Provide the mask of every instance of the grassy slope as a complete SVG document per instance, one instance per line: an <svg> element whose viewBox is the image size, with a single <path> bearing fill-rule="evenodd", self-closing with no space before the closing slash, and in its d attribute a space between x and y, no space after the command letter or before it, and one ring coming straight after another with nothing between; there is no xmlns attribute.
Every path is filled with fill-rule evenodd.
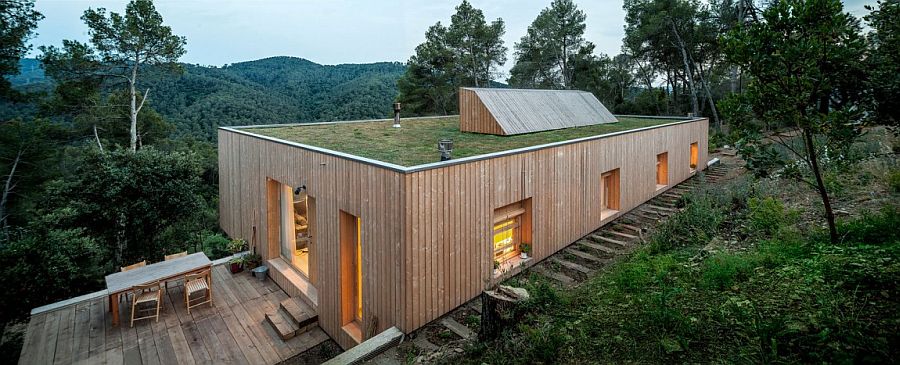
<svg viewBox="0 0 900 365"><path fill-rule="evenodd" d="M897 206L900 189L895 157L889 156L891 171L846 170L835 178L852 181L856 175L876 175L858 191L880 191L893 197L880 201L881 212L857 214L840 225L844 240L840 245L830 245L819 221L803 222L804 214L781 203L781 192L794 191L783 181L754 181L747 178L693 194L686 199L686 209L658 228L647 246L572 291L556 290L540 277L518 278L518 284L527 287L534 297L514 318L523 318L499 340L471 345L463 359L448 359L447 363L529 363L534 361L557 363L628 363L716 362L733 363L788 362L889 363L899 355L895 344L900 342L900 315L898 308L900 273L900 211Z"/></svg>
<svg viewBox="0 0 900 365"><path fill-rule="evenodd" d="M597 125L511 136L500 136L459 132L459 117L441 118L403 121L403 128L397 129L391 127L392 122L386 121L364 123L287 127L261 128L250 130L251 132L338 151L404 166L411 166L440 161L436 143L443 138L450 138L454 141L453 158L460 158L549 143L674 122L673 119L620 118L618 123Z"/></svg>

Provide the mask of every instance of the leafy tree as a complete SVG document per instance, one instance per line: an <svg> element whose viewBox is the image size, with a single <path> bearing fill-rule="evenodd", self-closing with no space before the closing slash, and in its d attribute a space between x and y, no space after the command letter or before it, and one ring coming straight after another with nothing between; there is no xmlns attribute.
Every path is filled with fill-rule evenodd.
<svg viewBox="0 0 900 365"><path fill-rule="evenodd" d="M16 95L11 88L6 76L18 74L19 70L19 61L31 47L25 42L32 36L39 20L43 19L43 15L33 9L34 5L34 0L0 0L0 96L9 97L15 97Z"/></svg>
<svg viewBox="0 0 900 365"><path fill-rule="evenodd" d="M103 261L105 253L101 246L86 230L81 228L63 229L47 229L41 224L55 224L57 219L65 220L72 212L69 208L64 208L33 222L30 228L17 230L5 241L0 250L0 275L5 278L4 295L0 297L0 322L4 325L9 321L24 317L32 308L65 298L69 298L102 288L102 279L108 268L108 263Z"/></svg>
<svg viewBox="0 0 900 365"><path fill-rule="evenodd" d="M863 57L866 47L858 20L843 11L840 0L787 0L774 3L762 13L762 21L737 28L725 36L726 50L729 60L741 66L752 77L746 96L760 122L770 130L790 129L797 132L796 138L783 138L777 133L771 140L782 147L784 159L774 158L771 144L762 143L759 132L750 127L745 131L746 145L742 152L752 161L754 157L763 156L775 163L786 167L785 172L814 188L821 197L832 242L839 240L828 191L823 176L823 161L836 158L849 146L858 134L864 75Z"/></svg>
<svg viewBox="0 0 900 365"><path fill-rule="evenodd" d="M141 96L137 89L139 71L147 66L166 65L178 70L176 62L185 52L186 38L172 34L171 27L163 25L163 18L156 10L152 0L130 0L124 15L112 12L107 15L105 8L87 9L81 19L88 25L92 48L77 42L68 42L62 50L52 47L41 48L44 53L41 61L60 70L67 70L71 78L92 77L114 78L125 82L129 95L130 149L136 152L138 145L138 115L147 100L150 89L146 89ZM61 66L71 66L68 69Z"/></svg>
<svg viewBox="0 0 900 365"><path fill-rule="evenodd" d="M507 48L503 45L502 36L505 32L503 20L499 18L488 25L481 10L474 8L465 0L456 8L456 13L451 16L451 24L447 28L439 22L427 29L425 42L416 47L416 54L409 59L405 74L396 82L400 94L397 99L405 105L404 110L416 115L438 114L443 115L455 112L457 108L457 91L459 87L470 86L489 86L496 67L505 63Z"/></svg>
<svg viewBox="0 0 900 365"><path fill-rule="evenodd" d="M170 243L159 240L160 234L168 228L194 218L200 212L203 205L201 193L201 170L197 157L192 154L179 152L167 153L151 148L145 148L135 153L116 150L101 153L93 149L86 149L72 171L49 183L39 213L43 216L62 210L72 210L67 219L50 227L61 230L83 228L92 234L106 251L114 266L145 259L159 261Z"/></svg>
<svg viewBox="0 0 900 365"><path fill-rule="evenodd" d="M554 0L548 8L543 9L529 27L525 36L515 45L516 53L516 63L510 72L509 84L519 87L534 87L567 89L573 87L573 81L576 77L575 71L579 62L584 62L584 58L590 57L594 46L584 39L585 23L586 15L570 0Z"/></svg>
<svg viewBox="0 0 900 365"><path fill-rule="evenodd" d="M54 170L46 168L58 153L57 147L60 142L64 142L67 136L65 129L45 119L34 119L28 120L15 119L0 123L0 167L2 174L0 201L0 228L4 234L8 228L10 217L15 209L9 209L18 205L26 205L31 194L35 192L42 181L52 176ZM24 219L24 214L16 214L20 219Z"/></svg>
<svg viewBox="0 0 900 365"><path fill-rule="evenodd" d="M872 12L864 18L873 30L869 35L871 51L867 61L870 74L870 86L875 105L874 110L879 122L890 125L896 128L900 125L900 1L894 0L878 1L878 7L865 6Z"/></svg>
<svg viewBox="0 0 900 365"><path fill-rule="evenodd" d="M717 42L716 24L711 23L714 19L707 8L695 0L628 0L623 4L626 11L626 23L624 47L632 57L642 60L648 65L655 65L662 68L659 73L665 73L669 89L678 92L678 81L682 80L682 87L686 86L690 102L690 109L694 115L701 115L700 93L705 93L708 107L717 126L720 124L708 79L709 70L721 56Z"/></svg>
<svg viewBox="0 0 900 365"><path fill-rule="evenodd" d="M446 41L447 29L439 22L429 28L426 34L426 41L416 47L416 53L408 60L406 73L397 81L398 91L400 92L399 99L404 105L404 110L416 115L434 114L443 115L451 114L456 107L456 101L454 97L456 90L456 82L454 72L455 55Z"/></svg>
<svg viewBox="0 0 900 365"><path fill-rule="evenodd" d="M447 43L454 53L461 83L477 87L482 86L488 86L492 77L494 68L505 63L507 49L503 44L502 37L505 33L505 27L502 19L497 19L490 24L486 22L482 11L473 7L467 0L463 0L461 4L456 7L456 13L451 16L451 23L446 33Z"/></svg>

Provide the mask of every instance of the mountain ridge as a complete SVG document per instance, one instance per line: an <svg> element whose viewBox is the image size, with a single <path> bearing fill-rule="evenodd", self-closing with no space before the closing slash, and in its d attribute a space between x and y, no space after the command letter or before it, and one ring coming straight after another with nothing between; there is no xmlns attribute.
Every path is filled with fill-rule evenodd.
<svg viewBox="0 0 900 365"><path fill-rule="evenodd" d="M291 123L377 118L388 117L392 111L391 105L398 94L396 82L406 69L400 62L382 62L359 64L322 65L300 57L274 56L257 60L245 61L219 66L205 66L182 63L185 73L175 74L147 71L137 85L142 89L150 89L148 103L176 127L175 135L189 135L214 141L217 127L222 126ZM52 85L43 73L37 59L24 59L19 62L22 73L9 78L15 87L31 89L48 88Z"/></svg>

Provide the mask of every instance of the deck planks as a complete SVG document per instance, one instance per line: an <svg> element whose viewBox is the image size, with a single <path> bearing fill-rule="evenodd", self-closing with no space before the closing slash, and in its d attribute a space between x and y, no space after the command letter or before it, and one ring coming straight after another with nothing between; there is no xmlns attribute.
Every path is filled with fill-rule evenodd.
<svg viewBox="0 0 900 365"><path fill-rule="evenodd" d="M170 286L164 296L159 322L150 319L136 322L134 328L130 327L130 302L113 303L120 306L120 327L112 327L107 298L96 298L32 316L28 325L19 362L25 364L277 364L327 340L327 336L319 327L286 342L280 341L262 320L266 309L278 309L278 304L289 296L271 281L260 282L246 272L233 275L222 264L213 268L214 306L202 306L192 309L189 316L184 306L183 285Z"/></svg>

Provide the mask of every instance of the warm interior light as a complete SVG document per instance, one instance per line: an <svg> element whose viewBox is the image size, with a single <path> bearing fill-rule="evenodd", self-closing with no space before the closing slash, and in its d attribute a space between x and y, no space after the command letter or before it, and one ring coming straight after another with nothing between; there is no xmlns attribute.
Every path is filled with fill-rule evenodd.
<svg viewBox="0 0 900 365"><path fill-rule="evenodd" d="M357 245L356 249L357 253L357 263L356 267L357 283L357 291L356 295L357 303L357 308L356 319L362 322L362 279L361 240L361 220L357 217Z"/></svg>
<svg viewBox="0 0 900 365"><path fill-rule="evenodd" d="M494 258L498 261L503 261L515 255L517 251L515 229L517 226L516 218L505 220L494 225L494 234L493 238L494 248Z"/></svg>

